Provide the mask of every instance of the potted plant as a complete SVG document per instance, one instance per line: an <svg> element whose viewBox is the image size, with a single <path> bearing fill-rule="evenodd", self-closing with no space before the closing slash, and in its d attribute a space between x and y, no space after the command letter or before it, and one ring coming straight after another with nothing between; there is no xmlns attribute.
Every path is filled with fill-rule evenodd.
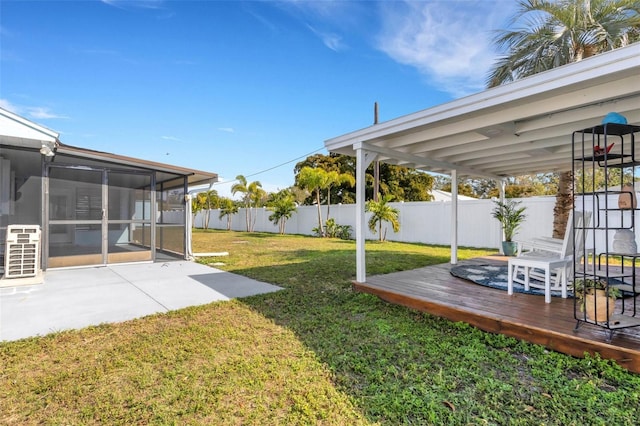
<svg viewBox="0 0 640 426"><path fill-rule="evenodd" d="M492 212L493 217L501 223L503 230L505 239L502 243L503 253L508 256L514 256L517 250L517 243L513 242L512 239L519 227L527 216L524 213L527 207L520 207L521 202L513 200L507 200L503 202L498 200L494 200L495 206L494 210Z"/></svg>
<svg viewBox="0 0 640 426"><path fill-rule="evenodd" d="M615 301L621 294L620 289L614 286L608 284L606 280L597 278L579 278L574 281L573 287L575 296L578 301L581 312L585 312L588 319L598 322L605 322L613 314L615 307Z"/></svg>

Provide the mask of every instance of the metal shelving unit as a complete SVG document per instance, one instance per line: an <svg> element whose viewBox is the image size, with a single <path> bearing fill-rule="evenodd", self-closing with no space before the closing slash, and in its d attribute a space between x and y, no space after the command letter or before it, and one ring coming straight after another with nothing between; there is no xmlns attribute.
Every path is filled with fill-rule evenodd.
<svg viewBox="0 0 640 426"><path fill-rule="evenodd" d="M578 253L574 257L574 284L578 279L590 283L597 280L604 282L606 288L615 287L623 292L623 300L615 305L608 297L605 304L599 305L586 299L574 298L574 316L576 320L576 332L582 324L590 324L604 328L608 342L612 339L614 331L625 328L640 326L640 310L635 300L640 292L640 280L636 280L636 272L640 273L640 255L636 247L635 252L623 252L612 249L613 235L617 231L636 232L635 218L638 207L632 203L628 208L618 206L619 197L628 197L628 201L635 200L636 185L635 181L636 169L640 164L640 156L636 152L635 138L640 132L640 126L609 123L596 126L574 132L572 136L574 162L573 167L574 176L581 176L574 191L575 195L574 209L592 210L592 222L587 225L584 234L585 244L592 256L592 267L586 267ZM610 174L620 173L621 183L625 176L630 177L629 188L609 186ZM605 178L603 184L596 181L596 170L603 170ZM593 318L588 315L588 308L593 308ZM587 306L588 302L594 306Z"/></svg>

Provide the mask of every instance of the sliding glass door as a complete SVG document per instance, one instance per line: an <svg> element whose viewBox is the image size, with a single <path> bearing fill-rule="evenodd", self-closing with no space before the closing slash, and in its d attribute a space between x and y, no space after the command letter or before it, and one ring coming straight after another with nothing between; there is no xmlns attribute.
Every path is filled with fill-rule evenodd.
<svg viewBox="0 0 640 426"><path fill-rule="evenodd" d="M148 172L122 171L90 168L83 166L58 166L50 165L48 169L48 222L48 267L64 267L140 261L149 261L153 259L152 184L152 174Z"/></svg>
<svg viewBox="0 0 640 426"><path fill-rule="evenodd" d="M103 192L103 171L77 167L50 167L48 175L48 267L60 267L103 264L103 226L105 199Z"/></svg>
<svg viewBox="0 0 640 426"><path fill-rule="evenodd" d="M149 174L109 171L107 175L108 193L108 213L107 218L108 228L107 263L114 263L152 260L151 228L151 175Z"/></svg>

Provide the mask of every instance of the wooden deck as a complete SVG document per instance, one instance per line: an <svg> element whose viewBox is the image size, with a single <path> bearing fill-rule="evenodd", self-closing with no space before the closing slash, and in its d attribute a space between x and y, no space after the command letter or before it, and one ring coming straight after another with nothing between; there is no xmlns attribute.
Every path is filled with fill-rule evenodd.
<svg viewBox="0 0 640 426"><path fill-rule="evenodd" d="M544 303L544 296L517 294L510 296L504 291L484 287L453 276L449 272L451 264L443 264L407 271L368 277L366 283L353 283L354 290L375 295L386 301L456 321L465 322L485 331L507 335L544 346L555 351L582 358L585 353L599 353L602 358L611 359L630 371L640 373L640 327L623 329L615 332L609 344L605 328L583 323L575 332L574 305L573 299L552 298L551 304ZM487 264L491 263L504 264L504 259L478 258L459 263Z"/></svg>

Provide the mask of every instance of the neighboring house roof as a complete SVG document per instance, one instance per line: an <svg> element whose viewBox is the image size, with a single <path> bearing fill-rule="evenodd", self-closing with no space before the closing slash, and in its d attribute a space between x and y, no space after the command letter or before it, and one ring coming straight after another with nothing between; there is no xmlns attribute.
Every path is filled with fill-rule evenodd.
<svg viewBox="0 0 640 426"><path fill-rule="evenodd" d="M354 156L358 148L378 155L377 160L434 172L449 174L456 169L459 177L466 176L498 178L541 172L567 171L572 169L572 132L599 125L606 113L614 111L625 116L630 124L640 124L640 42L604 53L456 100L345 134L325 141L325 146L329 151ZM637 154L640 159L640 144L636 143Z"/></svg>
<svg viewBox="0 0 640 426"><path fill-rule="evenodd" d="M43 143L50 145L55 152L103 162L130 166L167 173L164 177L159 177L159 181L170 187L181 185L180 179L176 180L174 175L187 176L189 185L195 185L206 182L215 182L219 179L217 174L208 172L140 159L63 144L58 140L59 134L4 109L0 108L0 145L14 146L26 148L40 149Z"/></svg>
<svg viewBox="0 0 640 426"><path fill-rule="evenodd" d="M432 190L430 194L434 197L432 201L451 201L452 199L452 194L449 192L447 192L439 190ZM478 200L475 198L458 194L458 200Z"/></svg>

